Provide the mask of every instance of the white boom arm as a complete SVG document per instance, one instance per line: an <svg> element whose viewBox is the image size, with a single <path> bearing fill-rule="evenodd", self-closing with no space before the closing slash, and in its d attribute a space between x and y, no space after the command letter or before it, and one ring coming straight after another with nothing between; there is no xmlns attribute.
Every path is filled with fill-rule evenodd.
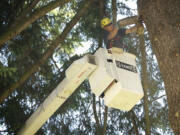
<svg viewBox="0 0 180 135"><path fill-rule="evenodd" d="M84 80L95 70L97 66L92 62L96 62L94 60L94 56L88 55L87 55L82 58L74 62L73 63L66 71L66 77L52 92L38 108L31 116L26 122L24 126L19 132L18 134L21 135L32 135L36 133L37 131L48 119L67 99Z"/></svg>
<svg viewBox="0 0 180 135"><path fill-rule="evenodd" d="M53 91L30 117L22 128L18 133L18 135L31 135L35 133L48 119L67 99L84 80L88 78L90 83L91 91L97 96L105 95L104 96L105 105L110 107L127 111L131 110L134 105L143 97L143 92L141 82L138 74L136 64L136 60L135 62L136 57L132 54L127 53L118 48L112 48L108 50L101 48L100 47L94 55L87 55L80 59L73 62L73 63L66 71L66 77Z"/></svg>

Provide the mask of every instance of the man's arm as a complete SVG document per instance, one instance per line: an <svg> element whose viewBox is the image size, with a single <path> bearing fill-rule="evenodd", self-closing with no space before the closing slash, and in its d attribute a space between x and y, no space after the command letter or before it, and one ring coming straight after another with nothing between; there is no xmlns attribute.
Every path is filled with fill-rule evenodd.
<svg viewBox="0 0 180 135"><path fill-rule="evenodd" d="M117 24L119 27L123 27L128 25L135 24L138 22L138 16L131 16L133 17L129 17L119 20L118 22L117 20Z"/></svg>
<svg viewBox="0 0 180 135"><path fill-rule="evenodd" d="M144 27L142 23L138 23L137 25L128 29L126 29L125 33L127 34L132 33L134 33L132 32L139 34L137 35L142 35L144 32Z"/></svg>
<svg viewBox="0 0 180 135"><path fill-rule="evenodd" d="M132 33L136 33L140 35L143 34L144 30L144 28L142 24L143 23L139 23L139 19L138 16L132 16L134 17L129 17L122 19L117 22L117 25L120 27L122 27L133 24L135 24L137 25L128 29L126 29L125 33L127 34Z"/></svg>
<svg viewBox="0 0 180 135"><path fill-rule="evenodd" d="M125 32L126 34L133 33L137 32L137 26L135 26L133 27L128 29L127 28Z"/></svg>
<svg viewBox="0 0 180 135"><path fill-rule="evenodd" d="M109 40L110 40L115 37L118 31L118 28L116 27L114 27L113 31L109 33L108 37L106 38Z"/></svg>

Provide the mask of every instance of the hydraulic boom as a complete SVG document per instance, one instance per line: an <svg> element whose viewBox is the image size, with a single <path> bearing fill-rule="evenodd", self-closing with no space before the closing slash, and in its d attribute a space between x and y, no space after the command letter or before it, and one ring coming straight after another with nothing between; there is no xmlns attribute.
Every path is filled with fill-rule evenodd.
<svg viewBox="0 0 180 135"><path fill-rule="evenodd" d="M71 95L75 90L84 80L88 78L90 83L91 90L96 96L100 96L104 98L105 104L110 107L127 111L131 110L134 105L143 97L143 92L141 82L138 74L136 64L136 60L135 62L136 57L132 54L127 53L118 48L112 48L108 50L101 48L93 55L86 55L82 58L73 62L73 63L65 72L66 76L64 79L52 92L38 108L30 117L22 128L18 133L18 135L31 135L36 133L37 131L53 114Z"/></svg>

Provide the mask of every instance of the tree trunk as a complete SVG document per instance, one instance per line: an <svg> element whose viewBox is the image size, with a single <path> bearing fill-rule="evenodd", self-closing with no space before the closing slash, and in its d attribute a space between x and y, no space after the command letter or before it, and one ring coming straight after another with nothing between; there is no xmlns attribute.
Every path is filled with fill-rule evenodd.
<svg viewBox="0 0 180 135"><path fill-rule="evenodd" d="M93 112L96 123L96 134L99 135L101 134L101 127L97 113L96 108L96 102L95 98L96 98L94 94L93 95Z"/></svg>
<svg viewBox="0 0 180 135"><path fill-rule="evenodd" d="M3 95L0 95L0 105L5 98L6 98L15 90L21 85L34 73L38 70L40 66L44 64L48 58L52 55L57 46L62 43L67 35L74 26L80 19L81 17L90 6L93 1L94 0L87 0L83 7L79 11L74 17L67 25L61 35L58 36L53 42L50 46L49 48L43 56L37 61L35 65L34 65L25 73L24 74L20 79L19 81L10 86L10 88L6 90L1 94Z"/></svg>
<svg viewBox="0 0 180 135"><path fill-rule="evenodd" d="M93 112L96 123L96 133L94 134L99 135L105 135L106 133L107 122L108 112L108 108L109 107L105 106L104 117L103 115L104 119L103 123L100 123L100 121L98 117L96 106L96 99L94 98L96 98L94 94L93 95ZM99 109L101 109L101 106L99 106ZM99 116L101 115L100 113Z"/></svg>
<svg viewBox="0 0 180 135"><path fill-rule="evenodd" d="M99 17L100 21L99 21L100 23L102 19L103 19L105 11L104 8L105 10L104 6L105 8L104 1L105 0L99 0ZM99 42L98 40L99 44L99 47L103 47L103 35L102 37L103 33L103 31L101 28L100 31Z"/></svg>
<svg viewBox="0 0 180 135"><path fill-rule="evenodd" d="M141 60L142 74L142 83L144 94L144 98L143 96L144 102L144 107L145 115L145 119L146 127L145 125L146 130L145 128L146 135L150 135L151 134L151 130L149 129L151 129L149 117L148 99L148 89L147 74L147 62L146 53L145 44L144 35L140 35L139 37L140 43L141 58L142 56Z"/></svg>
<svg viewBox="0 0 180 135"><path fill-rule="evenodd" d="M116 0L112 0L112 8L113 20L113 24L116 24L117 18L117 11Z"/></svg>
<svg viewBox="0 0 180 135"><path fill-rule="evenodd" d="M142 17L146 25L148 32L149 32L150 40L151 41L153 50L157 58L161 74L165 84L165 88L167 96L168 103L169 109L169 118L171 126L175 134L175 135L179 135L180 133L180 37L179 39L180 31L180 1L178 0L138 0L138 7L139 13Z"/></svg>
<svg viewBox="0 0 180 135"><path fill-rule="evenodd" d="M135 134L135 135L139 135L138 127L135 117L136 119L136 115L132 109L129 113L129 114L131 118L134 130Z"/></svg>
<svg viewBox="0 0 180 135"><path fill-rule="evenodd" d="M28 27L28 26L41 17L50 11L58 7L59 6L63 5L71 0L57 0L55 1L54 1L43 7L34 12L30 17L26 18L22 18L21 22L15 25L12 24L13 27L11 27L5 32L1 35L0 36L0 47L6 42L11 39L17 35L22 31Z"/></svg>
<svg viewBox="0 0 180 135"><path fill-rule="evenodd" d="M105 106L104 118L104 122L103 127L102 135L106 135L107 122L108 114L108 108L109 107Z"/></svg>

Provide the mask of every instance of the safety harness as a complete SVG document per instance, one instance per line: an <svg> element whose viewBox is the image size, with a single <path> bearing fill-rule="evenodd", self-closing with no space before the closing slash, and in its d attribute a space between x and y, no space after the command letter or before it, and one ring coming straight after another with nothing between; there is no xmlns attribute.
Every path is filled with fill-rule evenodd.
<svg viewBox="0 0 180 135"><path fill-rule="evenodd" d="M114 44L115 41L120 40L120 37L118 36L110 40L109 41L109 48L112 48Z"/></svg>

